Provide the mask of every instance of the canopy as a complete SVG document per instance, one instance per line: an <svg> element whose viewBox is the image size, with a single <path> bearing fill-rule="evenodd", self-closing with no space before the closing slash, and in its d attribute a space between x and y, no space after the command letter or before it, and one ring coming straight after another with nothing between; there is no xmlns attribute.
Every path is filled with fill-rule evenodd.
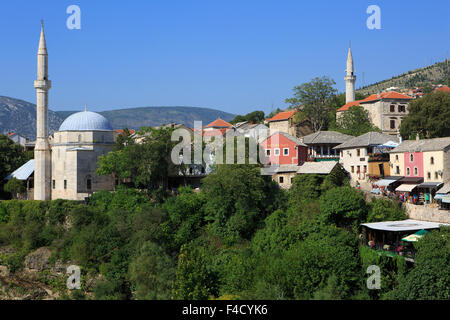
<svg viewBox="0 0 450 320"><path fill-rule="evenodd" d="M427 183L423 183L418 186L420 188L436 188L436 189L442 185L444 183L440 182L425 182Z"/></svg>
<svg viewBox="0 0 450 320"><path fill-rule="evenodd" d="M397 181L395 180L385 179L381 179L383 180L380 180L374 183L376 185L381 187L383 186L385 187Z"/></svg>
<svg viewBox="0 0 450 320"><path fill-rule="evenodd" d="M378 146L381 147L395 148L400 144L393 141L389 141L381 145Z"/></svg>
<svg viewBox="0 0 450 320"><path fill-rule="evenodd" d="M410 192L415 188L418 186L415 184L403 184L401 185L395 189L395 191L406 192Z"/></svg>
<svg viewBox="0 0 450 320"><path fill-rule="evenodd" d="M434 197L435 200L441 199L446 196L443 194L436 194Z"/></svg>
<svg viewBox="0 0 450 320"><path fill-rule="evenodd" d="M416 242L426 234L430 233L428 232L430 231L423 230L423 229L419 231L404 238L402 238L402 241L411 242Z"/></svg>

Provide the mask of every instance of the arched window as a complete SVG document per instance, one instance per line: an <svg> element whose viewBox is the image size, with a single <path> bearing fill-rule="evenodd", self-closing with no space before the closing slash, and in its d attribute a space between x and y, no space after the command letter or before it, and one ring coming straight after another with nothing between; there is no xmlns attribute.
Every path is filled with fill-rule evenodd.
<svg viewBox="0 0 450 320"><path fill-rule="evenodd" d="M431 157L430 162L432 164L434 164L434 157Z"/></svg>
<svg viewBox="0 0 450 320"><path fill-rule="evenodd" d="M410 174L410 170L409 166L406 170L407 175L409 176Z"/></svg>
<svg viewBox="0 0 450 320"><path fill-rule="evenodd" d="M411 152L410 157L410 162L414 162L414 156Z"/></svg>
<svg viewBox="0 0 450 320"><path fill-rule="evenodd" d="M414 167L414 175L417 176L418 176L418 168L416 167Z"/></svg>

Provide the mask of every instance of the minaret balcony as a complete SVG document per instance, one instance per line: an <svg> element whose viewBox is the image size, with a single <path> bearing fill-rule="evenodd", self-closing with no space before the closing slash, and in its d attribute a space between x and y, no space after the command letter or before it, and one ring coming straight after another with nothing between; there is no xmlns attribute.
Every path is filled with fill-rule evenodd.
<svg viewBox="0 0 450 320"><path fill-rule="evenodd" d="M51 81L49 80L35 80L34 83L34 87L37 89L47 90L51 88Z"/></svg>

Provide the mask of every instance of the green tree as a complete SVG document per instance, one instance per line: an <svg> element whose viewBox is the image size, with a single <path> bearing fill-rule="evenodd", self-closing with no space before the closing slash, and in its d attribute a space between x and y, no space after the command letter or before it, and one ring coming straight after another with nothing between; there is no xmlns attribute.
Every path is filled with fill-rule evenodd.
<svg viewBox="0 0 450 320"><path fill-rule="evenodd" d="M259 221L262 221L269 213L273 211L276 204L276 197L280 193L277 189L275 184L270 177L261 175L260 167L256 165L218 165L216 170L202 180L206 201L204 208L207 221L211 221L212 225L210 227L215 234L218 235L230 244L242 238L249 239L258 226Z"/></svg>
<svg viewBox="0 0 450 320"><path fill-rule="evenodd" d="M450 266L448 262L450 261L450 228L442 226L440 230L436 230L425 236L413 245L417 248L414 267L404 276L399 278L399 286L385 296L389 299L412 300L450 300Z"/></svg>
<svg viewBox="0 0 450 320"><path fill-rule="evenodd" d="M4 191L9 192L11 193L13 198L17 198L22 194L26 192L26 187L24 182L15 178L11 178L4 186Z"/></svg>
<svg viewBox="0 0 450 320"><path fill-rule="evenodd" d="M335 224L340 227L349 228L358 228L361 222L365 221L367 214L367 206L363 194L352 188L347 186L345 187L340 187L331 189L321 196L320 201L321 218L323 222Z"/></svg>
<svg viewBox="0 0 450 320"><path fill-rule="evenodd" d="M33 157L32 153L25 152L24 148L20 145L15 143L5 135L0 134L0 192L3 192L4 179L15 170Z"/></svg>
<svg viewBox="0 0 450 320"><path fill-rule="evenodd" d="M161 247L156 244L151 242L146 242L140 249L139 255L129 263L129 278L136 291L135 298L142 300L153 300L170 299L172 287L175 276L175 263L164 251Z"/></svg>
<svg viewBox="0 0 450 320"><path fill-rule="evenodd" d="M183 245L178 256L178 265L176 275L176 279L173 292L173 298L185 300L204 300L208 299L212 296L217 296L217 274L212 270L211 259L214 255L210 249L206 246L201 244L201 241L196 241L188 245Z"/></svg>
<svg viewBox="0 0 450 320"><path fill-rule="evenodd" d="M294 97L285 100L290 106L291 108L295 108L300 111L298 116L301 118L307 118L311 121L313 132L317 131L326 126L329 120L330 102L337 90L334 88L335 82L327 77L323 76L322 78L317 77L308 82L294 88Z"/></svg>
<svg viewBox="0 0 450 320"><path fill-rule="evenodd" d="M417 134L425 138L429 138L446 137L450 136L450 127L447 120L450 119L450 92L434 91L427 94L422 97L411 102L408 107L409 114L402 120L400 128L400 135L406 139L410 139Z"/></svg>
<svg viewBox="0 0 450 320"><path fill-rule="evenodd" d="M386 199L378 199L373 197L368 205L369 209L367 218L367 222L393 221L403 220L407 219L406 213L399 203Z"/></svg>
<svg viewBox="0 0 450 320"><path fill-rule="evenodd" d="M263 111L254 111L250 113L249 113L244 116L240 115L236 116L232 121L230 121L231 124L235 124L239 122L242 122L247 121L255 124L264 122L265 116L265 115Z"/></svg>
<svg viewBox="0 0 450 320"><path fill-rule="evenodd" d="M343 112L342 116L337 120L336 127L332 129L345 134L355 136L359 136L368 132L374 131L377 132L381 132L381 130L377 127L372 124L369 115L368 111L362 107L358 106L351 106L348 111Z"/></svg>

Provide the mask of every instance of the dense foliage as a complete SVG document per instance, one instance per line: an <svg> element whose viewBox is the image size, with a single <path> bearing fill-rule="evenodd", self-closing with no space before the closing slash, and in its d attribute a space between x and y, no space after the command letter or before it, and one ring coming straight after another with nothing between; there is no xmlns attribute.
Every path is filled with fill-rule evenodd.
<svg viewBox="0 0 450 320"><path fill-rule="evenodd" d="M23 147L10 139L5 135L0 134L0 199L4 198L8 198L10 192L11 192L9 187L8 190L4 190L5 178L25 163L30 159L32 159L32 153L25 151ZM14 182L14 186L10 186L13 194L17 189L18 184Z"/></svg>
<svg viewBox="0 0 450 320"><path fill-rule="evenodd" d="M408 114L402 122L400 128L400 135L406 139L413 139L418 134L423 138L431 138L446 137L450 136L450 127L448 121L450 118L450 93L446 92L433 91L425 95L421 98L411 102L408 107Z"/></svg>
<svg viewBox="0 0 450 320"><path fill-rule="evenodd" d="M358 106L351 106L348 111L344 112L341 116L336 122L336 126L330 129L343 133L354 136L359 136L371 131L382 132L379 128L373 125L370 119L368 111L362 107Z"/></svg>
<svg viewBox="0 0 450 320"><path fill-rule="evenodd" d="M24 268L24 257L33 250L45 246L52 250L51 264L61 259L81 266L83 279L99 278L93 290L95 299L410 299L449 299L449 230L434 231L417 243L417 262L411 269L401 257L394 258L380 255L375 251L359 245L360 222L405 219L405 214L399 205L389 200L372 199L367 201L360 191L350 188L342 172L335 170L329 176L302 175L295 178L289 191L282 190L269 178L261 175L256 165L220 165L205 179L203 188L198 192L184 186L178 189L178 195L169 197L161 203L152 201L148 194L122 185L114 192L97 192L85 203L59 200L43 202L14 200L0 202L0 247L9 246L16 250L12 255L0 256L1 263L7 265L13 273ZM380 265L382 290L368 290L366 286L366 268L372 264ZM84 298L81 293L74 293L71 298Z"/></svg>

